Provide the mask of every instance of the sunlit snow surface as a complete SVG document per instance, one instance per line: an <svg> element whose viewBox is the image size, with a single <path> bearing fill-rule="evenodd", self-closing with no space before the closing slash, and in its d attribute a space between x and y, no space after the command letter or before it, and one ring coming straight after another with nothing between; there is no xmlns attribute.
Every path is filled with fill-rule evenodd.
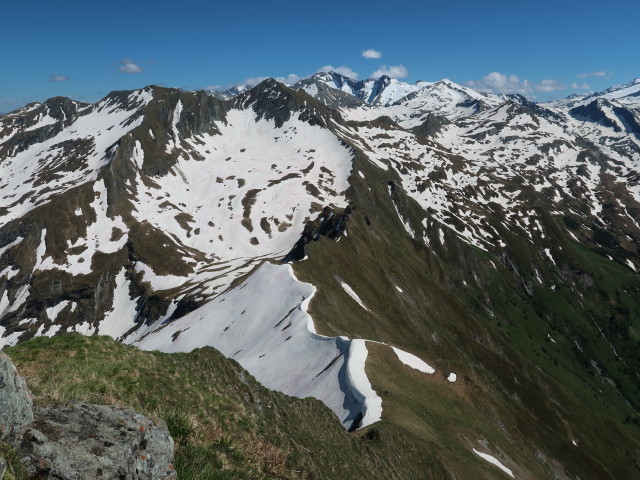
<svg viewBox="0 0 640 480"><path fill-rule="evenodd" d="M145 177L141 170L145 161L141 147L133 150L137 173L129 189L134 208L132 215L140 222L147 222L165 233L180 246L202 252L208 259L195 265L196 273L188 279L189 283L204 285L203 296L219 293L227 288L233 279L250 271L258 260L266 256L275 257L285 254L299 238L305 223L325 205L343 207L348 203L344 193L349 186L348 179L352 166L352 152L343 145L337 137L327 130L292 117L278 129L273 120L258 119L252 109L228 111L225 121L215 123L221 134L199 135L181 140L189 146L189 152L181 151L178 161L164 177ZM146 270L145 277L157 291L187 283L187 279L178 277L173 284L157 277L150 268L139 267Z"/></svg>
<svg viewBox="0 0 640 480"><path fill-rule="evenodd" d="M130 337L124 340L146 350L158 350L166 352L186 352L203 346L213 346L226 356L236 360L264 385L292 396L318 398L333 410L345 426L349 426L361 413L363 426L379 420L382 409L381 400L372 389L364 371L367 350L363 340L350 340L339 337L326 337L316 334L313 322L306 310L315 290L312 285L297 281L290 266L264 263L243 283L193 312L151 332L142 338Z"/></svg>

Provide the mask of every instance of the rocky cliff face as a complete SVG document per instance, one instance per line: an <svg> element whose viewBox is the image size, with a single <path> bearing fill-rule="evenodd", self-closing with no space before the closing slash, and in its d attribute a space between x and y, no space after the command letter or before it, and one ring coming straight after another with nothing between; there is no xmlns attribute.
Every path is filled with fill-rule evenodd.
<svg viewBox="0 0 640 480"><path fill-rule="evenodd" d="M13 446L17 453L13 460L20 459L29 478L67 480L91 479L154 480L168 480L177 478L173 466L173 441L163 421L147 418L126 407L77 403L33 407L30 393L7 355L0 353L0 440ZM0 456L0 479L8 462Z"/></svg>

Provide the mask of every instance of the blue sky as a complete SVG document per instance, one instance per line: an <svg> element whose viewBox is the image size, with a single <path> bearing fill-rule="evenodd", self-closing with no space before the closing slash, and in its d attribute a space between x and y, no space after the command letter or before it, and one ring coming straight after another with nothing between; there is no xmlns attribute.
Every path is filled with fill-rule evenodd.
<svg viewBox="0 0 640 480"><path fill-rule="evenodd" d="M576 91L599 90L640 77L640 38L637 33L640 16L640 2L632 0L602 2L565 0L529 2L493 1L422 2L397 0L360 2L252 1L219 3L210 1L152 2L8 1L3 5L0 86L0 112L58 95L69 96L86 101L96 101L111 90L131 89L153 84L195 89L215 86L224 87L262 77L294 78L308 76L325 66L344 67L362 79L381 72L390 72L409 82L446 78L484 90L522 93L538 100L561 97ZM379 58L364 58L361 52L372 49L382 54Z"/></svg>

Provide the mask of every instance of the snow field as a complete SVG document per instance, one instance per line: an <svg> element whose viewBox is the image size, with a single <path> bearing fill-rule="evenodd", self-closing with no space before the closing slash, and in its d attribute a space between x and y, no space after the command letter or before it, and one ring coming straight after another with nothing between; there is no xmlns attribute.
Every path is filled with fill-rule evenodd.
<svg viewBox="0 0 640 480"><path fill-rule="evenodd" d="M305 310L315 291L315 286L297 281L290 265L275 265L265 262L247 279L237 287L217 297L199 309L152 332L132 343L145 350L160 350L166 352L188 351L209 345L221 351L225 356L235 359L266 387L300 398L311 396L319 399L334 411L346 428L362 413L366 421L376 421L379 401L363 376L366 357L364 344L353 347L353 340L320 336L314 331L312 319Z"/></svg>

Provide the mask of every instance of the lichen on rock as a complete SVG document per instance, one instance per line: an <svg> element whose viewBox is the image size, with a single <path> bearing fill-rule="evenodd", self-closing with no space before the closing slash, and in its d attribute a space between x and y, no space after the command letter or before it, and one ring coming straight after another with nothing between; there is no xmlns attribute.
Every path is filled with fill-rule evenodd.
<svg viewBox="0 0 640 480"><path fill-rule="evenodd" d="M130 408L111 405L91 405L77 402L34 407L29 390L8 356L0 352L0 440L14 446L29 478L53 478L59 480L77 480L95 478L130 480L175 480L177 476L172 464L174 443L163 420L147 418ZM9 462L0 453L0 479Z"/></svg>

